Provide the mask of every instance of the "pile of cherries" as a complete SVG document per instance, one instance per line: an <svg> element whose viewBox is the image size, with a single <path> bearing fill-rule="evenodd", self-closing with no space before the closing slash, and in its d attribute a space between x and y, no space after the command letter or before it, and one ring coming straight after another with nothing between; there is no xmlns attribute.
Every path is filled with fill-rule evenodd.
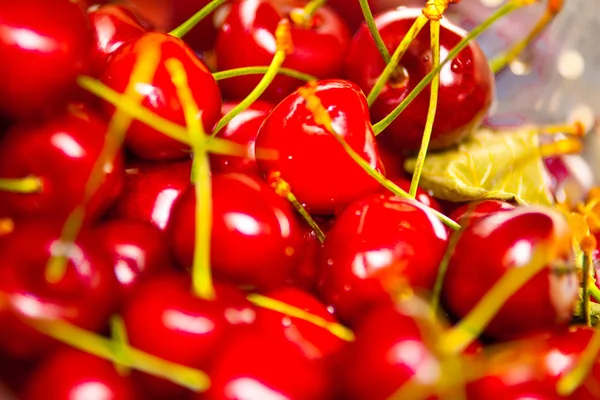
<svg viewBox="0 0 600 400"><path fill-rule="evenodd" d="M429 25L416 36L376 98L366 100L387 65L356 0L125 1L113 4L79 0L1 0L0 9L0 382L20 400L228 399L232 400L407 399L600 399L600 337L587 318L573 319L578 309L590 306L580 265L596 257L594 229L579 243L565 215L555 209L491 200L459 205L439 200L420 188L415 200L392 194L376 177L409 192L411 182L403 167L404 160L419 150L430 106L429 86L381 133L372 125L389 116L433 68ZM441 70L438 103L429 149L439 152L461 142L481 126L494 98L494 75L480 47L473 41ZM389 54L394 52L423 11L402 1L371 1L376 27ZM443 58L468 34L445 17L441 22L440 45ZM219 7L199 22L184 22L206 5ZM444 213L462 228L445 226L438 213ZM286 59L269 69L279 55Z"/></svg>

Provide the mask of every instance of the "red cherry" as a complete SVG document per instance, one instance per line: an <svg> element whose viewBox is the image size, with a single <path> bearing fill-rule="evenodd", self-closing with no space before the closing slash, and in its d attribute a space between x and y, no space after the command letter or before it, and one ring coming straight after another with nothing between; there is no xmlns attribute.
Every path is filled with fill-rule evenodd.
<svg viewBox="0 0 600 400"><path fill-rule="evenodd" d="M444 254L448 239L447 230L439 220L417 202L401 199L393 196L375 195L360 200L350 205L337 216L333 227L328 233L321 256L320 274L320 292L326 303L333 306L338 317L347 322L354 322L375 306L390 304L392 294L406 289L407 284L418 290L432 290L437 274L438 266Z"/></svg>
<svg viewBox="0 0 600 400"><path fill-rule="evenodd" d="M477 202L464 205L456 209L450 214L450 218L460 224L466 226L496 213L501 212L514 210L515 206L507 202L496 200L484 200Z"/></svg>
<svg viewBox="0 0 600 400"><path fill-rule="evenodd" d="M319 359L329 357L340 352L347 343L326 329L309 322L288 316L278 312L259 308L257 321L260 328L271 335L280 334L298 346L308 359ZM266 292L265 296L285 303L321 318L328 322L337 323L336 319L323 303L312 295L297 288L288 287Z"/></svg>
<svg viewBox="0 0 600 400"><path fill-rule="evenodd" d="M75 400L109 399L114 400L134 400L141 399L130 378L123 376L117 372L113 363L76 350L67 349L58 351L40 365L29 379L28 386L23 399L28 400L60 400L64 399Z"/></svg>
<svg viewBox="0 0 600 400"><path fill-rule="evenodd" d="M307 107L305 100L298 90L285 99L270 113L260 130L256 143L257 147L273 149L279 151L279 158L275 160L258 159L259 166L264 173L280 172L282 178L290 184L292 192L307 208L309 212L329 216L355 199L378 190L381 186L353 161L336 139L322 126L316 122L313 114ZM368 108L363 94L357 86L347 81L339 80L326 80L316 83L314 95L320 100L324 108L328 111L337 133L373 168L383 172L371 126L368 120Z"/></svg>
<svg viewBox="0 0 600 400"><path fill-rule="evenodd" d="M145 222L137 221L115 220L101 224L93 230L97 242L109 254L113 257L114 270L124 297L128 296L136 285L142 280L150 276L170 269L171 262L165 236L158 228Z"/></svg>
<svg viewBox="0 0 600 400"><path fill-rule="evenodd" d="M416 196L416 200L428 207L436 210L442 212L442 209L437 200L423 189L417 187ZM408 193L411 185L411 181L405 178L401 177L395 177L390 180L403 190ZM382 188L382 193L388 194L389 192L386 188Z"/></svg>
<svg viewBox="0 0 600 400"><path fill-rule="evenodd" d="M275 193L271 188L256 177L240 174L223 174L213 176L212 182L213 220L212 224L211 265L215 276L237 284L257 286L261 288L272 288L282 285L287 280L291 270L298 262L302 245L302 231L288 201ZM190 267L193 262L195 229L195 190L191 186L182 196L176 205L169 230L170 240L177 260L181 266Z"/></svg>
<svg viewBox="0 0 600 400"><path fill-rule="evenodd" d="M175 86L165 65L166 61L173 58L181 62L188 78L188 83L201 114L205 131L210 132L220 115L221 101L219 89L212 75L206 66L183 41L170 35L156 32L149 32L122 45L111 57L101 79L106 84L118 92L123 93L132 78L132 72L138 62L142 62L147 57L157 57L157 68L150 82L138 82L134 89L143 97L141 105L160 116L181 125L186 126L183 110ZM140 158L154 160L174 159L185 158L189 152L189 147L136 120L127 131L126 144L131 151ZM112 105L105 104L107 113L111 115L115 109ZM153 67L146 64L149 69Z"/></svg>
<svg viewBox="0 0 600 400"><path fill-rule="evenodd" d="M52 283L45 279L46 264L51 253L55 254L66 245L58 241L62 226L33 222L25 222L18 225L12 233L5 238L0 249L0 292L6 295L4 308L0 309L0 347L9 354L24 357L35 357L54 347L57 343L25 324L17 315L50 320L60 318L86 329L95 331L103 328L110 314L115 311L119 298L117 286L110 257L97 247L90 236L83 232L69 250L68 261L64 275L57 283Z"/></svg>
<svg viewBox="0 0 600 400"><path fill-rule="evenodd" d="M494 77L484 54L475 41L471 41L468 47L442 69L440 83L438 107L430 145L430 149L440 149L455 143L478 127L490 106L494 95ZM431 69L431 51L429 26L427 25L412 42L401 61L396 73L386 85L373 105L371 114L374 121L379 121L388 115L412 90ZM386 65L378 51L367 27L363 25L353 38L346 61L346 73L348 78L356 83L368 94ZM399 149L416 149L420 147L429 105L429 87L419 95L382 135L382 139ZM406 34L416 18L423 11L419 8L400 8L382 13L376 17L376 24L388 50L392 53ZM441 22L440 44L441 54L448 53L467 33L444 18Z"/></svg>
<svg viewBox="0 0 600 400"><path fill-rule="evenodd" d="M87 72L92 44L92 34L82 8L76 2L67 0L22 0L15 2L5 3L0 10L0 59L4 60L0 66L0 112L10 117L31 118L64 105L63 101L67 100L77 87L75 81L76 77Z"/></svg>
<svg viewBox="0 0 600 400"><path fill-rule="evenodd" d="M17 124L6 135L0 145L0 178L23 178L34 175L41 180L41 192L22 194L4 191L0 192L0 203L4 202L12 218L48 218L63 220L76 207L82 202L86 184L104 145L107 126L105 122L89 110L76 106L70 106L68 110L43 123ZM103 213L118 195L123 183L123 154L119 153L111 166L107 161L103 182L86 207L86 218L94 219Z"/></svg>
<svg viewBox="0 0 600 400"><path fill-rule="evenodd" d="M218 354L219 344L238 329L254 322L255 310L245 298L242 292L233 287L224 285L216 285L216 299L212 301L201 299L192 294L190 276L170 274L160 276L139 285L126 305L122 315L126 326L130 344L134 347L169 361L204 370ZM186 390L158 378L143 375L138 377L154 392L165 398L175 398Z"/></svg>
<svg viewBox="0 0 600 400"><path fill-rule="evenodd" d="M112 208L112 216L118 219L142 221L152 224L162 231L166 229L171 217L172 207L183 191L190 186L191 164L190 160L164 163L156 163L136 162L126 170L124 189Z"/></svg>
<svg viewBox="0 0 600 400"><path fill-rule="evenodd" d="M397 150L393 149L388 146L381 140L377 140L379 152L379 154L385 169L387 178L392 179L398 177L408 177L404 169L404 155Z"/></svg>
<svg viewBox="0 0 600 400"><path fill-rule="evenodd" d="M550 209L527 207L497 213L468 225L461 234L450 261L444 283L442 299L447 311L458 317L464 317L504 274L512 269L524 267L532 262L543 262L540 257L548 257L550 251L557 257L553 260L546 260L549 264L540 271L505 302L485 330L485 335L498 340L506 340L537 331L548 330L564 325L570 320L578 295L578 279L574 271L568 272L554 270L568 264L571 256L571 239L569 229L563 217Z"/></svg>
<svg viewBox="0 0 600 400"><path fill-rule="evenodd" d="M330 399L330 389L326 371L322 363L309 359L292 343L278 335L253 334L239 335L232 340L224 344L214 365L209 371L211 386L208 392L196 398L204 400L254 400L277 399L312 400L325 400Z"/></svg>
<svg viewBox="0 0 600 400"><path fill-rule="evenodd" d="M260 175L260 172L255 157L255 143L259 129L269 112L273 109L274 105L263 101L257 101L234 118L217 134L217 136L248 147L248 153L245 157L210 154L212 172L234 172ZM224 102L222 108L222 114L224 115L230 112L240 102Z"/></svg>
<svg viewBox="0 0 600 400"><path fill-rule="evenodd" d="M137 17L130 9L123 5L108 4L91 8L88 13L88 17L94 34L94 49L92 53L91 66L92 72L95 76L99 76L105 69L109 56L125 43L140 36L148 30L148 26Z"/></svg>
<svg viewBox="0 0 600 400"><path fill-rule="evenodd" d="M233 3L225 22L219 32L215 49L217 57L218 70L224 70L250 66L270 65L276 50L275 41L275 32L277 25L282 18L288 17L293 10L298 10L306 5L306 1L294 0L242 0ZM306 27L291 23L291 39L294 49L284 62L283 67L291 68L317 77L321 79L338 77L342 75L344 56L350 40L350 34L342 19L326 5L318 8L310 21L310 26ZM225 97L232 99L243 99L256 87L262 76L250 75L223 80L220 84ZM303 84L300 80L278 75L261 98L277 103ZM238 50L231 51L232 47Z"/></svg>

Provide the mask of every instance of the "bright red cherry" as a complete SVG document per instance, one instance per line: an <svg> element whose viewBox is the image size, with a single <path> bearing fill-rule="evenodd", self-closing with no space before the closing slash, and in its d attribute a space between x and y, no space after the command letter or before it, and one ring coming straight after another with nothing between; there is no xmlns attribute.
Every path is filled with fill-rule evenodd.
<svg viewBox="0 0 600 400"><path fill-rule="evenodd" d="M290 95L277 106L266 119L260 130L256 143L257 147L272 149L279 151L279 158L274 160L261 159L257 160L262 171L266 173L280 172L281 176L291 187L292 192L307 208L309 212L321 215L330 215L342 208L355 199L378 190L381 186L352 160L334 136L316 121L312 111L307 108L307 103L300 90ZM342 80L324 80L312 85L308 85L300 89L315 90L313 95L320 101L329 114L337 133L374 169L383 172L383 167L380 160L371 125L368 120L368 109L364 95L357 86L350 82Z"/></svg>
<svg viewBox="0 0 600 400"><path fill-rule="evenodd" d="M133 289L141 280L146 279L150 276L170 269L172 264L164 233L152 225L142 221L113 220L102 224L92 230L98 243L113 257L114 271L124 296L129 295Z"/></svg>
<svg viewBox="0 0 600 400"><path fill-rule="evenodd" d="M288 201L274 192L271 188L257 177L232 173L213 176L212 183L213 219L212 223L211 266L216 277L238 284L256 286L263 288L272 288L284 284L300 258L303 245L302 232L292 208ZM170 240L175 256L180 265L186 267L192 266L195 243L195 190L191 186L182 196L176 205L169 230Z"/></svg>
<svg viewBox="0 0 600 400"><path fill-rule="evenodd" d="M135 91L142 96L142 106L162 117L183 126L186 125L182 106L175 86L166 65L169 59L176 59L182 64L187 76L188 83L200 112L205 131L210 133L220 115L221 107L221 99L219 89L215 80L206 66L183 41L165 33L148 32L122 45L111 57L101 79L106 84L118 92L123 93L132 79L132 72L141 61L149 70L154 72L148 80L143 82L135 82ZM136 120L129 128L126 138L126 145L138 157L151 160L182 159L189 155L189 147ZM113 106L106 104L106 110L111 116L114 110Z"/></svg>
<svg viewBox="0 0 600 400"><path fill-rule="evenodd" d="M533 263L544 267L505 302L484 331L486 336L499 340L505 340L544 330L549 330L567 323L571 318L578 295L578 279L574 270L568 268L572 263L570 231L563 216L549 209L533 207L521 207L514 210L496 213L466 226L460 237L452 255L443 286L442 299L447 311L459 318L464 317L503 276L512 269L525 267Z"/></svg>
<svg viewBox="0 0 600 400"><path fill-rule="evenodd" d="M77 88L75 80L77 76L87 72L92 44L92 34L83 10L75 1L65 0L22 0L15 2L4 2L0 10L0 57L3 61L0 65L0 113L10 117L25 118L37 117L61 106Z"/></svg>
<svg viewBox="0 0 600 400"><path fill-rule="evenodd" d="M417 202L384 195L375 195L354 202L342 211L337 217L333 227L328 233L321 256L320 273L320 292L326 303L333 306L338 317L347 322L355 322L373 307L392 303L392 295L406 290L408 285L418 291L431 290L436 278L439 264L444 254L448 239L447 230L439 220Z"/></svg>
<svg viewBox="0 0 600 400"><path fill-rule="evenodd" d="M127 167L124 188L116 201L111 211L113 217L119 219L140 221L150 223L164 231L170 221L172 208L174 204L184 190L190 186L191 166L191 160L161 163L137 162Z"/></svg>
<svg viewBox="0 0 600 400"><path fill-rule="evenodd" d="M241 0L233 3L225 22L219 32L215 49L217 57L218 70L223 70L251 66L270 65L276 50L275 31L280 20L289 16L294 10L299 11L306 5L307 1L297 0ZM338 77L342 75L345 54L350 40L350 34L342 19L326 5L318 8L306 26L291 22L291 40L293 44L293 53L287 56L283 66L309 74L321 79ZM222 80L220 85L226 98L235 99L242 99L251 92L261 79L260 74ZM277 103L300 86L302 82L291 77L277 76L261 98ZM231 51L232 47L238 50Z"/></svg>
<svg viewBox="0 0 600 400"><path fill-rule="evenodd" d="M57 352L47 359L43 361L30 378L23 400L60 400L64 399L75 400L136 400L141 399L130 377L123 376L116 370L114 364L86 353L70 349L64 349Z"/></svg>
<svg viewBox="0 0 600 400"><path fill-rule="evenodd" d="M94 35L94 49L92 53L91 65L92 73L97 76L101 75L105 68L109 57L112 54L124 43L140 36L148 30L147 24L141 21L130 9L123 5L113 4L107 4L90 8L88 16Z"/></svg>
<svg viewBox="0 0 600 400"><path fill-rule="evenodd" d="M491 104L494 93L494 77L484 54L475 41L471 41L468 47L442 69L440 83L438 107L432 135L430 148L439 149L454 144L479 126ZM395 73L379 95L371 110L373 121L379 121L388 115L413 89L432 68L431 59L430 30L427 25L410 45ZM363 25L353 39L346 60L346 74L349 79L355 82L367 93L371 90L385 66L384 60L379 53L366 25ZM382 134L382 139L396 148L413 150L420 147L429 105L429 88L426 88ZM409 30L417 16L422 13L421 9L400 7L383 13L376 17L376 24L388 50L392 53ZM440 47L442 56L448 53L467 33L444 18L441 22Z"/></svg>
<svg viewBox="0 0 600 400"><path fill-rule="evenodd" d="M17 225L14 231L1 242L0 251L0 291L5 295L4 302L8 307L0 309L0 323L3 328L0 332L0 346L3 351L16 356L35 357L54 347L57 343L25 324L17 315L48 320L62 319L88 330L98 330L104 327L111 313L115 311L120 299L112 264L109 256L100 249L89 235L83 231L78 240L67 249L59 239L62 226L35 222L24 222ZM50 254L64 254L66 251L68 260L64 275L55 284L45 279L45 270Z"/></svg>
<svg viewBox="0 0 600 400"><path fill-rule="evenodd" d="M442 211L441 207L436 199L424 190L420 188L417 188L416 195L415 199L426 206L441 212ZM390 180L403 190L408 193L410 189L411 184L411 180L401 177L395 177ZM389 194L390 192L386 189L382 187L382 193Z"/></svg>
<svg viewBox="0 0 600 400"><path fill-rule="evenodd" d="M44 122L26 123L17 124L7 133L0 144L0 178L23 178L34 176L40 178L41 186L39 192L23 194L4 191L0 191L0 203L4 202L10 215L15 218L50 218L62 221L70 212L82 202L86 184L104 146L107 125L101 118L89 110L78 106L70 106L66 111ZM106 160L101 185L86 207L86 217L91 220L104 213L118 195L123 183L123 165L122 154L118 153L115 160Z"/></svg>
<svg viewBox="0 0 600 400"><path fill-rule="evenodd" d="M454 210L449 217L461 225L465 225L473 223L481 219L499 212L510 211L515 209L515 206L507 202L491 199L493 200L485 200L472 203L466 204Z"/></svg>
<svg viewBox="0 0 600 400"><path fill-rule="evenodd" d="M259 100L243 111L230 121L216 136L248 147L248 152L245 157L210 154L212 172L235 172L260 175L260 171L255 158L255 142L260 127L268 114L275 107L272 104ZM224 102L222 108L222 114L224 115L231 111L240 102Z"/></svg>

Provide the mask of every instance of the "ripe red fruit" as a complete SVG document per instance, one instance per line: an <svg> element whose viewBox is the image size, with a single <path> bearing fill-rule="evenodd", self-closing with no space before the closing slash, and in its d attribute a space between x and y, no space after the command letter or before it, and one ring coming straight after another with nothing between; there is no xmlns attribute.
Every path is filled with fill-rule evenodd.
<svg viewBox="0 0 600 400"><path fill-rule="evenodd" d="M466 226L496 213L500 212L509 211L515 209L515 206L507 202L496 200L484 200L482 201L466 204L456 209L450 214L450 218L460 224Z"/></svg>
<svg viewBox="0 0 600 400"><path fill-rule="evenodd" d="M218 70L223 70L251 66L265 66L270 64L276 51L275 32L277 25L282 18L288 17L294 9L298 10L306 5L306 1L294 0L241 0L233 3L225 22L219 32L215 49L217 57ZM292 53L287 56L283 66L309 74L321 79L338 77L342 75L344 56L350 40L350 34L342 19L326 5L318 8L306 27L291 22L291 38L294 48ZM222 80L220 85L226 98L233 99L242 99L251 92L261 79L260 74ZM300 86L302 82L294 78L277 76L261 98L277 103Z"/></svg>
<svg viewBox="0 0 600 400"><path fill-rule="evenodd" d="M416 195L416 200L428 207L436 210L442 212L441 207L436 199L427 192L421 188L417 188ZM410 191L411 181L408 179L401 177L395 177L390 179L391 181L403 190L408 193ZM391 193L386 189L382 187L381 193L388 194Z"/></svg>
<svg viewBox="0 0 600 400"><path fill-rule="evenodd" d="M446 310L457 317L464 317L504 274L515 268L523 268L531 263L545 265L540 271L505 302L484 332L486 336L500 340L506 340L527 334L551 329L569 323L578 295L578 279L574 270L569 268L572 264L570 231L563 216L547 208L528 207L497 213L468 225L462 233L451 257L444 283L442 298Z"/></svg>
<svg viewBox="0 0 600 400"><path fill-rule="evenodd" d="M447 230L439 220L417 202L401 199L393 196L375 195L357 201L351 204L338 215L332 228L328 233L321 256L320 273L320 292L326 303L333 306L338 317L345 321L354 323L373 307L391 304L392 296L406 290L408 285L418 291L431 290L436 278L439 264L444 254L448 239Z"/></svg>
<svg viewBox="0 0 600 400"><path fill-rule="evenodd" d="M5 2L0 9L0 59L4 61L0 63L0 113L14 118L32 118L61 107L77 87L75 81L76 77L87 72L92 44L92 34L83 10L76 2L68 0L21 0L16 2Z"/></svg>
<svg viewBox="0 0 600 400"><path fill-rule="evenodd" d="M380 185L353 161L336 139L323 126L316 122L313 113L307 108L307 104L300 91L296 91L285 99L270 113L260 130L256 143L257 147L276 149L279 153L279 158L272 160L257 160L262 171L266 173L279 172L300 202L306 206L309 212L322 215L330 215L357 198L379 190ZM364 95L357 86L350 82L342 80L326 80L315 83L314 94L328 112L338 135L376 170L383 172L371 126L368 119L368 108ZM304 87L310 89L311 84Z"/></svg>
<svg viewBox="0 0 600 400"><path fill-rule="evenodd" d="M15 219L36 218L55 219L61 221L76 207L82 202L86 184L104 145L107 126L101 118L89 110L78 106L70 106L66 111L44 122L16 124L6 135L0 144L0 178L23 178L36 175L41 181L41 192L22 194L5 191L0 191L0 203L4 203L8 214ZM91 220L101 215L111 204L118 195L123 183L123 165L122 154L118 153L114 162L107 159L102 184L86 206L86 217Z"/></svg>
<svg viewBox="0 0 600 400"><path fill-rule="evenodd" d="M172 58L180 61L187 75L188 83L200 112L205 131L210 132L220 116L221 102L220 92L215 80L206 66L183 41L165 33L149 32L122 45L112 56L101 78L103 82L119 93L123 93L132 78L132 72L140 61L152 71L153 66L148 64L148 59L156 58L156 70L148 82L135 82L135 91L143 98L141 105L160 116L182 126L186 126L183 110L174 84L165 63ZM138 121L134 121L127 132L126 145L138 157L151 160L184 159L189 153L189 147ZM111 116L114 111L114 106L105 103L105 111Z"/></svg>
<svg viewBox="0 0 600 400"><path fill-rule="evenodd" d="M212 180L213 208L212 218L211 265L216 277L241 285L249 285L264 288L273 288L284 284L288 278L292 269L298 262L303 245L302 232L289 202L275 193L272 189L258 178L247 174L228 174L214 175ZM196 200L194 188L190 187L182 196L176 205L169 230L170 240L175 257L182 267L192 267L195 241L195 204Z"/></svg>
<svg viewBox="0 0 600 400"><path fill-rule="evenodd" d="M430 145L430 149L440 149L456 143L479 126L491 104L494 93L494 77L484 53L473 40L457 57L443 68L441 74L438 106ZM408 48L399 65L395 74L385 86L371 109L371 115L374 121L379 121L388 115L412 90L431 69L431 51L429 26L427 24ZM363 25L353 38L346 60L346 76L357 84L367 93L371 90L385 66L384 60L379 53L367 27ZM412 150L420 147L429 105L429 88L426 88L382 134L382 139L396 148ZM376 24L385 44L392 54L415 20L422 12L420 8L407 8L401 7L376 16ZM441 20L440 47L443 58L467 33L444 18Z"/></svg>

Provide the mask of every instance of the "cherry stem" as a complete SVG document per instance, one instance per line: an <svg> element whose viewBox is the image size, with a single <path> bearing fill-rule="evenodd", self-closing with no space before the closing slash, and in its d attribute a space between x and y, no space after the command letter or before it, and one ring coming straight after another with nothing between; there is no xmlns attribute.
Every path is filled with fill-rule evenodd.
<svg viewBox="0 0 600 400"><path fill-rule="evenodd" d="M201 115L188 83L188 78L184 68L179 60L173 58L166 60L166 67L176 88L179 99L183 109L193 152L192 179L194 186L196 199L195 208L195 241L192 271L192 284L194 294L204 300L214 300L216 296L213 282L210 262L211 258L212 204L212 190L210 164L207 153L203 145L206 135L202 124Z"/></svg>
<svg viewBox="0 0 600 400"><path fill-rule="evenodd" d="M310 0L302 10L295 9L290 13L290 17L292 21L296 25L307 28L310 28L312 18L315 12L327 2L327 0Z"/></svg>
<svg viewBox="0 0 600 400"><path fill-rule="evenodd" d="M387 116L373 126L375 135L379 134L389 126L424 89L430 84L434 77L438 75L444 66L458 55L463 49L467 47L471 40L476 38L498 20L516 10L524 6L521 1L513 0L508 2L496 11L485 21L476 27L470 32L451 50L446 58L437 67L432 69L419 83L403 101Z"/></svg>
<svg viewBox="0 0 600 400"><path fill-rule="evenodd" d="M437 110L438 99L440 79L438 73L432 80L430 94L430 102L424 131L421 146L417 158L410 187L409 193L412 198L415 198L421 176L429 145ZM434 68L438 66L440 61L440 24L439 20L430 20L431 47L432 53L432 64Z"/></svg>
<svg viewBox="0 0 600 400"><path fill-rule="evenodd" d="M280 172L275 172L270 174L269 179L271 181L271 185L277 194L287 199L308 224L315 233L321 244L323 244L325 240L325 235L319 226L309 213L306 210L304 206L300 203L292 192L289 184L281 178Z"/></svg>
<svg viewBox="0 0 600 400"><path fill-rule="evenodd" d="M359 0L359 2L366 24L378 50L386 64L390 63L391 56L382 38L378 29L368 2L368 0Z"/></svg>
<svg viewBox="0 0 600 400"><path fill-rule="evenodd" d="M268 66L255 66L251 67L245 67L215 72L213 75L214 79L218 81L241 76L267 73L269 68ZM319 80L316 77L290 68L279 68L276 74L278 74L294 78L307 82Z"/></svg>
<svg viewBox="0 0 600 400"><path fill-rule="evenodd" d="M296 318L310 323L325 329L337 337L345 341L350 342L355 341L355 335L350 329L337 322L330 322L321 317L308 312L302 309L293 306L281 301L262 295L253 293L248 295L247 298L250 302L256 306L283 314L289 317Z"/></svg>
<svg viewBox="0 0 600 400"><path fill-rule="evenodd" d="M384 176L374 168L351 147L334 129L330 116L314 92L314 87L309 86L298 89L299 93L306 101L306 106L313 114L316 122L321 125L337 140L347 153L366 173L395 195L403 198L415 201L410 195ZM459 230L461 226L448 217L436 210L422 204L422 206L426 208L442 222L453 230Z"/></svg>
<svg viewBox="0 0 600 400"><path fill-rule="evenodd" d="M589 375L593 367L596 363L597 358L600 351L600 330L595 329L590 340L585 349L581 354L573 368L564 375L558 379L556 386L556 390L559 396L570 397L583 383Z"/></svg>
<svg viewBox="0 0 600 400"><path fill-rule="evenodd" d="M113 343L118 360L114 361L115 368L120 375L125 376L129 375L130 371L128 366L118 361L124 360L129 358L129 346L128 337L125 324L122 318L116 314L110 320L111 336L113 339Z"/></svg>
<svg viewBox="0 0 600 400"><path fill-rule="evenodd" d="M582 291L581 314L583 317L584 321L587 326L591 326L590 292L589 291L591 278L590 274L593 269L593 262L592 258L588 253L584 252L583 254L582 269Z"/></svg>
<svg viewBox="0 0 600 400"><path fill-rule="evenodd" d="M596 285L595 283L591 283L588 288L588 290L591 296L598 302L600 302L600 290Z"/></svg>
<svg viewBox="0 0 600 400"><path fill-rule="evenodd" d="M105 141L100 153L93 166L85 187L82 201L68 216L61 232L60 241L63 245L63 250L56 255L54 254L50 257L46 266L45 275L48 282L55 283L61 280L66 271L69 252L64 250L70 246L76 239L81 229L85 217L87 204L103 183L108 169L112 170L114 161L120 151L127 131L133 120L128 115L117 108L108 126ZM124 93L132 97L138 105L144 98L134 88L140 82L149 82L154 76L160 61L160 53L156 50L151 50L142 53L135 65Z"/></svg>
<svg viewBox="0 0 600 400"><path fill-rule="evenodd" d="M8 192L24 194L40 193L43 189L43 185L42 181L39 177L33 176L29 176L24 178L0 178L0 191L4 191Z"/></svg>
<svg viewBox="0 0 600 400"><path fill-rule="evenodd" d="M217 8L229 0L213 0L196 13L182 24L170 32L169 34L177 38L181 38L187 34L191 30L201 21L210 14Z"/></svg>
<svg viewBox="0 0 600 400"><path fill-rule="evenodd" d="M228 113L221 118L209 139L212 140L218 132L222 129L235 117L246 109L260 97L272 82L276 76L286 58L293 50L293 45L291 39L290 25L289 20L284 19L279 22L275 34L277 45L277 49L270 65L258 85L253 89L249 95Z"/></svg>
<svg viewBox="0 0 600 400"><path fill-rule="evenodd" d="M490 62L490 67L495 75L516 59L535 38L547 27L562 9L564 0L549 0L544 14L528 34L527 36L519 41L512 47L508 50L494 57Z"/></svg>

